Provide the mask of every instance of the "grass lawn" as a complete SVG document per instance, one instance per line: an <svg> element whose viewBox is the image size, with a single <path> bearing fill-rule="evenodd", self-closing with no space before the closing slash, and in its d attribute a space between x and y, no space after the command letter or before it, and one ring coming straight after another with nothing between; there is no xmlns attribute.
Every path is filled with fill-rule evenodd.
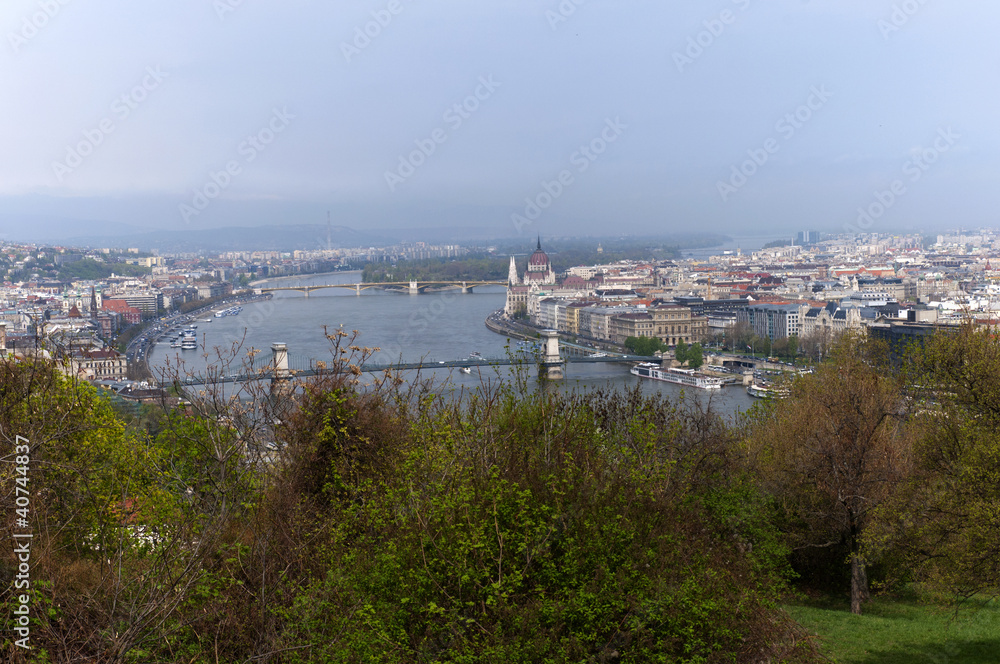
<svg viewBox="0 0 1000 664"><path fill-rule="evenodd" d="M785 607L792 617L811 632L819 635L821 651L838 664L994 664L1000 662L1000 600L969 602L958 612L924 599L911 592L889 597L879 597L865 606L865 615L855 616L850 613L847 599L808 600Z"/></svg>

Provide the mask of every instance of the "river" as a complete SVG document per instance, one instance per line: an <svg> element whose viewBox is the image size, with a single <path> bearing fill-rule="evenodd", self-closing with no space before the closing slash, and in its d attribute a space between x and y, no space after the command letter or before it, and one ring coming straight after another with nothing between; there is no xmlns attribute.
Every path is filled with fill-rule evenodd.
<svg viewBox="0 0 1000 664"><path fill-rule="evenodd" d="M150 354L150 365L156 375L156 368L182 361L187 368L200 372L210 360L219 361L215 349L228 349L242 340L242 350L261 349L268 359L272 342L287 343L291 366L305 366L309 360L330 359L330 345L323 333L323 327L359 332L358 345L380 348L370 362L409 361L433 362L466 358L474 351L485 357L505 357L508 339L485 328L484 319L491 313L503 308L506 293L502 287L481 287L466 295L457 290L413 295L369 289L358 295L352 290L333 288L314 291L307 298L295 291L275 293L273 300L246 305L240 315L198 322L198 337L208 351L180 351L161 341ZM638 378L628 373L626 364L587 364L571 363L566 366L566 377L559 386L565 390L643 385L643 390L658 391L673 400L679 399L682 389L677 385ZM713 394L700 390L687 390L685 394L705 405L710 398L713 408L730 416L751 406L754 400L740 387L727 387ZM436 370L423 373L466 389L476 387L484 378L509 377L509 368L485 368L468 376L455 370ZM355 283L361 280L360 272L339 272L327 274L280 278L260 285L286 286Z"/></svg>

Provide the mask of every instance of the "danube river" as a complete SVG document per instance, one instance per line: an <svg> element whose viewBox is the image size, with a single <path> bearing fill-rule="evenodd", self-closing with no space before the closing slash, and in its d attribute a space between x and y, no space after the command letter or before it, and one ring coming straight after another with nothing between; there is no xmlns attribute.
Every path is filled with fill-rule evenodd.
<svg viewBox="0 0 1000 664"><path fill-rule="evenodd" d="M331 347L323 333L324 324L331 331L342 326L345 331L359 331L358 345L380 348L371 362L414 361L423 360L429 363L466 358L475 351L488 358L506 356L507 339L486 329L484 319L504 306L505 293L502 287L481 287L466 295L457 290L413 295L368 289L359 296L352 290L331 288L313 291L308 298L294 291L276 293L273 300L245 305L240 316L199 320L197 332L206 350L182 351L159 342L150 356L150 365L156 375L156 368L182 361L191 370L200 371L209 360L217 360L215 349L227 349L242 340L244 352L252 347L264 351L268 362L272 342L287 343L292 368L306 365L309 360L329 360ZM601 387L632 387L641 382L644 390L658 391L675 400L682 391L677 385L641 379L628 373L627 364L569 364L561 389L589 389ZM691 389L686 394L704 403L711 396L713 407L727 415L750 408L753 401L742 388L731 386L713 394ZM360 272L341 272L321 275L282 278L260 284L265 287L360 282ZM484 378L508 375L509 369L482 368L482 376L475 369L470 376L451 369L431 372L438 380L449 380L457 387L474 388ZM225 372L238 373L235 364Z"/></svg>

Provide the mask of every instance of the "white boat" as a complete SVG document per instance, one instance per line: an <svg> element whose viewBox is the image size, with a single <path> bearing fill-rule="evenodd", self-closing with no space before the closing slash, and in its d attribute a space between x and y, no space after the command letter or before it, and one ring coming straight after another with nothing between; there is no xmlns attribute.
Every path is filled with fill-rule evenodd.
<svg viewBox="0 0 1000 664"><path fill-rule="evenodd" d="M707 390L721 389L723 381L718 378L701 374L692 369L673 368L663 369L657 363L641 363L632 367L630 371L633 375L682 385Z"/></svg>
<svg viewBox="0 0 1000 664"><path fill-rule="evenodd" d="M751 397L763 399L770 398L782 398L787 396L787 390L778 389L762 385L755 382L748 386L746 390Z"/></svg>
<svg viewBox="0 0 1000 664"><path fill-rule="evenodd" d="M464 374L471 374L471 368L469 367L461 367L460 366L459 371Z"/></svg>
<svg viewBox="0 0 1000 664"><path fill-rule="evenodd" d="M183 331L183 335L181 345L182 350L193 350L197 349L197 335L196 331L192 326Z"/></svg>

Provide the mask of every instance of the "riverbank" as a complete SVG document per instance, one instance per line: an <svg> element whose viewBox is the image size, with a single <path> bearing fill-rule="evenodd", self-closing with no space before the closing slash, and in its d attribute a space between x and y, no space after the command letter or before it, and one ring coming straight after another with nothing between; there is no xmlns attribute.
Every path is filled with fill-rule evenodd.
<svg viewBox="0 0 1000 664"><path fill-rule="evenodd" d="M143 333L130 343L125 352L130 377L139 380L144 380L153 383L155 379L148 363L150 352L164 331L171 329L179 322L183 322L233 306L253 303L272 299L273 295L269 293L260 295L252 294L226 298L182 314L178 313L163 319L149 321Z"/></svg>
<svg viewBox="0 0 1000 664"><path fill-rule="evenodd" d="M516 322L509 319L504 316L502 311L496 311L486 318L485 323L486 327L491 331L497 334L520 340L528 341L537 339L538 335L537 331L530 327Z"/></svg>
<svg viewBox="0 0 1000 664"><path fill-rule="evenodd" d="M533 341L539 339L539 328L507 318L502 311L497 311L486 318L485 323L487 328L494 333L521 340ZM564 341L590 347L597 351L608 351L616 353L628 353L622 346L610 342L586 338L581 338L559 332L560 339Z"/></svg>

